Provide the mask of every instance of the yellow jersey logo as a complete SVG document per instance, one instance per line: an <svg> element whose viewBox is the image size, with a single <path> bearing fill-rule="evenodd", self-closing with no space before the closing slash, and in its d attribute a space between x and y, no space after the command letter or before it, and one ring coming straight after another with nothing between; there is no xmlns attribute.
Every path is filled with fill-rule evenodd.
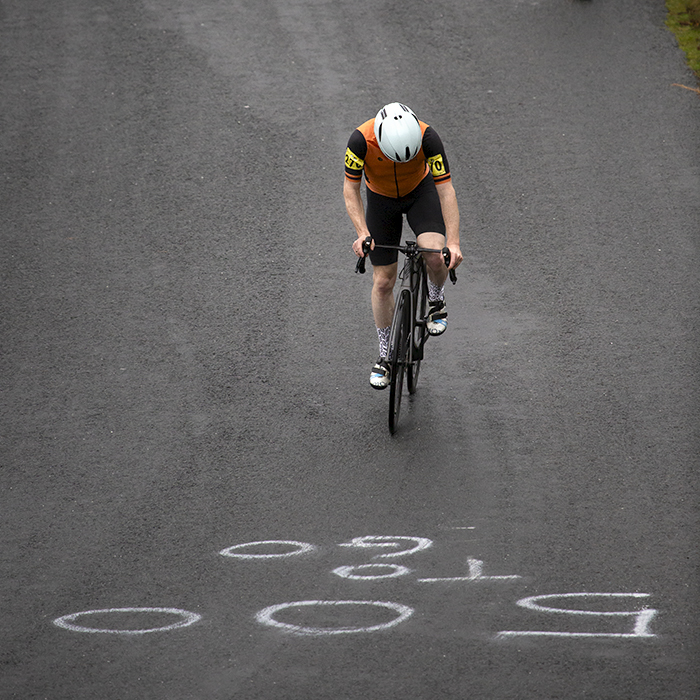
<svg viewBox="0 0 700 700"><path fill-rule="evenodd" d="M428 157L428 162L431 174L436 178L445 175L445 167L441 153L437 155L429 158Z"/></svg>
<svg viewBox="0 0 700 700"><path fill-rule="evenodd" d="M364 169L364 161L356 156L348 147L345 156L345 166L351 169L360 171Z"/></svg>

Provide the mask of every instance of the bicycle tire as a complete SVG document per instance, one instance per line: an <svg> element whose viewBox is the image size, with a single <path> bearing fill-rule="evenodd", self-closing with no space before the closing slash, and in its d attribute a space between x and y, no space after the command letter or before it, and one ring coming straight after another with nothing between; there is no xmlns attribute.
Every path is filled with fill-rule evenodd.
<svg viewBox="0 0 700 700"><path fill-rule="evenodd" d="M425 261L421 259L419 264L418 281L413 294L413 330L409 361L407 365L407 387L410 394L415 394L423 353L423 349L428 335L426 318L428 304L427 273Z"/></svg>
<svg viewBox="0 0 700 700"><path fill-rule="evenodd" d="M396 303L392 324L389 345L391 373L390 387L389 426L390 431L393 435L397 430L403 390L403 381L408 358L410 351L411 337L410 333L411 321L410 315L411 307L411 297L408 289L402 289Z"/></svg>

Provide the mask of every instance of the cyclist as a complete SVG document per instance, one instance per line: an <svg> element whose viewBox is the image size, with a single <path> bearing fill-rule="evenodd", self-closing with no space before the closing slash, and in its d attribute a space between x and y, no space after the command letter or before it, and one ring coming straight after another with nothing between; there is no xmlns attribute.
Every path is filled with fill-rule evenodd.
<svg viewBox="0 0 700 700"><path fill-rule="evenodd" d="M352 249L359 258L363 256L363 242L369 236L372 240L369 256L373 266L372 308L378 336L380 356L370 373L370 385L377 389L383 389L390 384L390 373L388 341L394 308L393 290L397 275L398 250L375 249L375 244L399 245L404 213L420 247L441 249L446 245L451 252L450 269L458 267L463 258L459 244L459 210L447 159L441 139L434 129L418 119L411 109L400 103L391 103L383 107L376 116L355 129L349 139L345 156L344 198L347 211L357 233ZM440 335L447 329L447 313L444 296L444 286L448 271L441 253L425 254L429 280L429 313L427 327L430 335ZM367 204L366 213L361 194L361 184L363 172L366 186Z"/></svg>

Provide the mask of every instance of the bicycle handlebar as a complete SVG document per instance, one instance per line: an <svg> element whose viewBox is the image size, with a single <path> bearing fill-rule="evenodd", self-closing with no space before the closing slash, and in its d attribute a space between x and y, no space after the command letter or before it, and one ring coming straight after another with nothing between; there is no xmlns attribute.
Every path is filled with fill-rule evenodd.
<svg viewBox="0 0 700 700"><path fill-rule="evenodd" d="M396 246L375 244L375 248L394 249L406 254L410 252L421 252L442 253L446 266L450 267L451 255L449 248L437 249L422 248L415 245ZM363 242L362 247L364 255L357 260L355 273L365 274L365 264L366 258L370 250L372 239L368 235ZM452 284L456 284L456 273L454 269L449 269L449 276Z"/></svg>

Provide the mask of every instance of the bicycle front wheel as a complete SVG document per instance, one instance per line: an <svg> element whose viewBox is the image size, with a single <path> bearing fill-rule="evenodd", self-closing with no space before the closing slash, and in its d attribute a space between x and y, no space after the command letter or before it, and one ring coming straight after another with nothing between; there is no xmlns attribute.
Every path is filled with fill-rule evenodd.
<svg viewBox="0 0 700 700"><path fill-rule="evenodd" d="M410 351L411 335L411 305L410 292L405 288L400 294L396 304L389 341L389 352L391 371L389 417L389 428L392 435L397 431L402 396L404 375Z"/></svg>
<svg viewBox="0 0 700 700"><path fill-rule="evenodd" d="M415 394L420 367L423 356L423 349L428 336L427 323L428 304L427 299L428 294L427 285L427 273L425 263L421 258L416 283L413 292L413 312L414 318L412 343L407 368L407 386L410 394Z"/></svg>

